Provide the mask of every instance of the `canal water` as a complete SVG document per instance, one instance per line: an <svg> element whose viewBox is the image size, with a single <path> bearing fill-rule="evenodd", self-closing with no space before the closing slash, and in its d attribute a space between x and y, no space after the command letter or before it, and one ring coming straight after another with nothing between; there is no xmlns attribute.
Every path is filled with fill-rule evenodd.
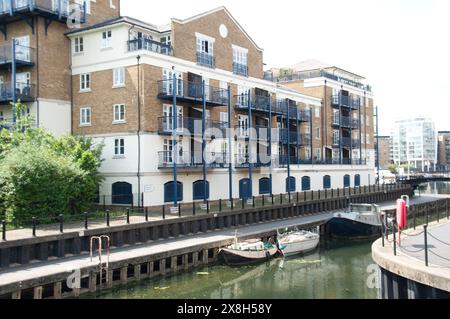
<svg viewBox="0 0 450 319"><path fill-rule="evenodd" d="M320 247L317 251L304 257L277 259L259 265L239 267L229 267L221 263L191 272L160 279L150 279L91 295L85 295L84 298L113 299L269 299L275 298L294 299L373 299L377 298L377 288L370 288L371 279L374 275L373 268L374 263L371 257L371 247L372 241L355 242L322 240ZM450 194L450 183L431 183L421 190L421 194Z"/></svg>

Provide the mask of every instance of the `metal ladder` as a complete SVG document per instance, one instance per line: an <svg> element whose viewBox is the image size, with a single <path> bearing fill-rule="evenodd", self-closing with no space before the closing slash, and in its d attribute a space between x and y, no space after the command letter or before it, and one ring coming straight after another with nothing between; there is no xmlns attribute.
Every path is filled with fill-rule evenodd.
<svg viewBox="0 0 450 319"><path fill-rule="evenodd" d="M101 235L103 236L97 236L91 237L90 244L90 253L91 263L93 259L94 242L98 242L98 251L100 278L100 289L103 283L103 271L105 271L106 277L106 284L108 284L109 280L108 272L109 268L110 254L110 237L106 235ZM106 262L104 263L102 258L103 256L102 257L103 246L102 248L103 239L106 239Z"/></svg>

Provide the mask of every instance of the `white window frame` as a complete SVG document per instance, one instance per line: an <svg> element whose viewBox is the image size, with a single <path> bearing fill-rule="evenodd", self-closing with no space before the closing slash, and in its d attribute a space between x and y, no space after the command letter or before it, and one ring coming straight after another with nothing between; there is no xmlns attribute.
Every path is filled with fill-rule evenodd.
<svg viewBox="0 0 450 319"><path fill-rule="evenodd" d="M113 68L113 88L124 87L125 85L125 68L123 67Z"/></svg>
<svg viewBox="0 0 450 319"><path fill-rule="evenodd" d="M239 64L247 66L248 64L248 49L244 48L234 45L232 45L233 53L233 62Z"/></svg>
<svg viewBox="0 0 450 319"><path fill-rule="evenodd" d="M79 54L84 52L84 39L81 35L80 37L75 37L74 40L73 49L74 47L74 54Z"/></svg>
<svg viewBox="0 0 450 319"><path fill-rule="evenodd" d="M83 107L81 108L80 109L80 126L91 126L92 124L92 112L91 107ZM88 118L88 122L87 120Z"/></svg>
<svg viewBox="0 0 450 319"><path fill-rule="evenodd" d="M106 30L102 32L101 44L101 48L104 49L110 48L112 45L112 30Z"/></svg>
<svg viewBox="0 0 450 319"><path fill-rule="evenodd" d="M339 130L333 130L333 145L339 145L340 139L340 134Z"/></svg>
<svg viewBox="0 0 450 319"><path fill-rule="evenodd" d="M320 136L321 132L320 133L320 128L316 128L316 140L320 140Z"/></svg>
<svg viewBox="0 0 450 319"><path fill-rule="evenodd" d="M316 118L320 118L321 114L321 110L320 107L316 106L315 109L315 116Z"/></svg>
<svg viewBox="0 0 450 319"><path fill-rule="evenodd" d="M126 109L125 104L114 104L113 107L113 122L114 124L121 123L125 123L126 121ZM117 109L119 109L118 111L117 113ZM118 118L117 116L118 114Z"/></svg>
<svg viewBox="0 0 450 319"><path fill-rule="evenodd" d="M76 0L73 2L80 5L84 5L82 4L86 3L86 14L91 14L91 1L93 0Z"/></svg>
<svg viewBox="0 0 450 319"><path fill-rule="evenodd" d="M319 160L319 162L322 158L321 150L320 148L316 148L315 151L316 151L315 154L316 160Z"/></svg>
<svg viewBox="0 0 450 319"><path fill-rule="evenodd" d="M82 73L84 74L80 74L80 92L87 92L91 91L91 74L89 73Z"/></svg>
<svg viewBox="0 0 450 319"><path fill-rule="evenodd" d="M196 36L197 52L202 53L204 53L209 55L214 56L214 47L215 39L209 36L202 34L196 32L195 34Z"/></svg>
<svg viewBox="0 0 450 319"><path fill-rule="evenodd" d="M125 139L123 138L118 138L114 139L114 156L117 157L124 157L125 155Z"/></svg>

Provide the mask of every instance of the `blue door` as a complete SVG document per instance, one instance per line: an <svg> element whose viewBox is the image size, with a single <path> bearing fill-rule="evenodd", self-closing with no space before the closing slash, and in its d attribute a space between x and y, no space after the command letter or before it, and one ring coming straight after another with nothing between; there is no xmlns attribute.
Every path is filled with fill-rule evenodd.
<svg viewBox="0 0 450 319"><path fill-rule="evenodd" d="M132 205L133 199L132 190L132 186L130 183L124 182L117 182L113 184L112 185L112 204L125 205Z"/></svg>
<svg viewBox="0 0 450 319"><path fill-rule="evenodd" d="M205 199L205 195L204 197L205 191L205 184L203 180L199 180L193 183L193 200L201 200ZM209 183L207 180L206 185L206 199L209 199L210 194L209 187Z"/></svg>
<svg viewBox="0 0 450 319"><path fill-rule="evenodd" d="M169 182L164 185L164 201L167 202L173 202L174 200L174 182L172 181L173 182ZM183 185L181 182L177 182L177 201L183 201Z"/></svg>
<svg viewBox="0 0 450 319"><path fill-rule="evenodd" d="M355 176L355 187L359 187L361 184L360 179L360 175L358 174L356 175Z"/></svg>
<svg viewBox="0 0 450 319"><path fill-rule="evenodd" d="M350 175L345 175L344 178L344 183L343 181L344 187L345 188L349 188L350 186Z"/></svg>
<svg viewBox="0 0 450 319"><path fill-rule="evenodd" d="M295 177L291 177L293 176L286 178L286 192L295 192L296 188L296 181Z"/></svg>
<svg viewBox="0 0 450 319"><path fill-rule="evenodd" d="M331 187L331 177L329 175L325 175L327 176L324 176L323 181L323 188L326 189L330 189Z"/></svg>
<svg viewBox="0 0 450 319"><path fill-rule="evenodd" d="M270 194L270 179L268 178L261 178L259 181L259 194L263 195L264 194Z"/></svg>
<svg viewBox="0 0 450 319"><path fill-rule="evenodd" d="M302 191L310 191L311 189L311 180L309 176L305 176L303 177L302 178Z"/></svg>
<svg viewBox="0 0 450 319"><path fill-rule="evenodd" d="M252 198L252 194L251 185L250 179L246 178L247 179L241 179L239 183L239 194L240 198L245 200L248 199Z"/></svg>

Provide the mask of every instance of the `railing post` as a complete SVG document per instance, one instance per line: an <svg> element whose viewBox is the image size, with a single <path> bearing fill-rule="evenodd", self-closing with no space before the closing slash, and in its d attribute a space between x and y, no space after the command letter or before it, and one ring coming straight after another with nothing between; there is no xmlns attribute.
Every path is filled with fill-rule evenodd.
<svg viewBox="0 0 450 319"><path fill-rule="evenodd" d="M307 200L307 192L305 191L303 192L304 196L304 202L308 201Z"/></svg>
<svg viewBox="0 0 450 319"><path fill-rule="evenodd" d="M284 204L283 203L283 195L284 194L280 193L280 205Z"/></svg>
<svg viewBox="0 0 450 319"><path fill-rule="evenodd" d="M207 210L207 214L211 213L210 212L210 204L209 200L207 200L206 205Z"/></svg>
<svg viewBox="0 0 450 319"><path fill-rule="evenodd" d="M149 216L148 211L148 207L145 207L145 219L147 223L148 221Z"/></svg>
<svg viewBox="0 0 450 319"><path fill-rule="evenodd" d="M424 236L425 252L425 264L427 268L429 266L428 255L428 237L427 232L428 226L426 225L424 225Z"/></svg>
<svg viewBox="0 0 450 319"><path fill-rule="evenodd" d="M395 223L396 225L395 221L393 221L392 225L393 231L392 229L393 233L393 242L394 256L397 256L397 248L396 244L397 246L396 239L396 230Z"/></svg>
<svg viewBox="0 0 450 319"><path fill-rule="evenodd" d="M6 241L6 220L2 220L2 240L5 241Z"/></svg>
<svg viewBox="0 0 450 319"><path fill-rule="evenodd" d="M60 233L63 233L64 231L64 222L63 215L61 214L59 215L60 223Z"/></svg>
<svg viewBox="0 0 450 319"><path fill-rule="evenodd" d="M252 199L252 207L255 208L255 196L253 196Z"/></svg>
<svg viewBox="0 0 450 319"><path fill-rule="evenodd" d="M299 192L297 192L296 196L296 200L298 204L299 202L299 195L300 197Z"/></svg>
<svg viewBox="0 0 450 319"><path fill-rule="evenodd" d="M88 214L86 211L84 214L84 226L85 230L88 230Z"/></svg>
<svg viewBox="0 0 450 319"><path fill-rule="evenodd" d="M196 204L194 201L192 207L193 216L197 215L196 214Z"/></svg>
<svg viewBox="0 0 450 319"><path fill-rule="evenodd" d="M291 192L288 192L288 198L290 204L291 202Z"/></svg>
<svg viewBox="0 0 450 319"><path fill-rule="evenodd" d="M264 208L265 204L265 196L263 193L262 198L262 205Z"/></svg>
<svg viewBox="0 0 450 319"><path fill-rule="evenodd" d="M182 216L181 207L181 203L178 203L178 215L180 219Z"/></svg>
<svg viewBox="0 0 450 319"><path fill-rule="evenodd" d="M110 211L108 210L106 210L106 221L107 227L110 227Z"/></svg>
<svg viewBox="0 0 450 319"><path fill-rule="evenodd" d="M219 212L222 212L222 199L219 199Z"/></svg>
<svg viewBox="0 0 450 319"><path fill-rule="evenodd" d="M164 221L166 218L165 209L165 205L163 205L162 208L162 217Z"/></svg>
<svg viewBox="0 0 450 319"><path fill-rule="evenodd" d="M245 204L244 200L245 202L244 198L242 198L241 203L242 210L243 209L245 209Z"/></svg>
<svg viewBox="0 0 450 319"><path fill-rule="evenodd" d="M128 207L126 210L126 220L127 224L130 224L130 210Z"/></svg>
<svg viewBox="0 0 450 319"><path fill-rule="evenodd" d="M275 195L271 194L271 199L272 207L274 204L274 196Z"/></svg>
<svg viewBox="0 0 450 319"><path fill-rule="evenodd" d="M35 237L36 237L36 218L34 217L32 217L32 236Z"/></svg>
<svg viewBox="0 0 450 319"><path fill-rule="evenodd" d="M416 229L416 208L413 208L413 225L415 231Z"/></svg>
<svg viewBox="0 0 450 319"><path fill-rule="evenodd" d="M103 209L105 212L106 208L106 195L103 195Z"/></svg>

